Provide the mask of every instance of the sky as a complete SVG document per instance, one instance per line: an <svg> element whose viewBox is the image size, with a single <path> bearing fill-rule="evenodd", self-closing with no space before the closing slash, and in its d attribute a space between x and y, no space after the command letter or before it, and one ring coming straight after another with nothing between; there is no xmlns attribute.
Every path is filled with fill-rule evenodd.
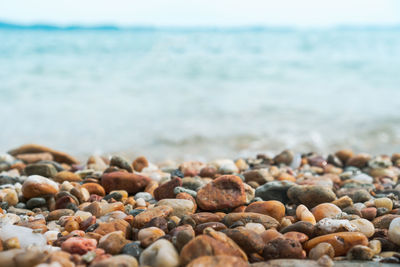
<svg viewBox="0 0 400 267"><path fill-rule="evenodd" d="M0 0L0 20L17 23L26 24L44 23L62 25L78 24L87 25L110 24L123 26L136 25L171 26L229 26L252 25L294 26L303 27L318 27L344 25L389 25L400 24L400 0L278 0L132 0Z"/></svg>

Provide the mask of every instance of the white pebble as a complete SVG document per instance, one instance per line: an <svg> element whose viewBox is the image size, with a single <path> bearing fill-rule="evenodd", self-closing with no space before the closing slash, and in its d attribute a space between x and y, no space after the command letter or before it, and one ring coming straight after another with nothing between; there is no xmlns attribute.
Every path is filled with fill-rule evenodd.
<svg viewBox="0 0 400 267"><path fill-rule="evenodd" d="M400 218L396 218L392 220L389 227L388 236L390 240L391 241L399 246L400 246Z"/></svg>
<svg viewBox="0 0 400 267"><path fill-rule="evenodd" d="M19 241L21 248L25 248L31 245L36 245L40 247L45 246L47 243L45 236L39 233L32 233L32 229L25 227L6 224L8 225L4 225L0 231L0 239L4 241L10 238L17 237Z"/></svg>
<svg viewBox="0 0 400 267"><path fill-rule="evenodd" d="M172 243L167 240L163 239L159 239L144 250L140 256L140 266L145 265L155 267L175 267L179 266L179 256L175 248Z"/></svg>

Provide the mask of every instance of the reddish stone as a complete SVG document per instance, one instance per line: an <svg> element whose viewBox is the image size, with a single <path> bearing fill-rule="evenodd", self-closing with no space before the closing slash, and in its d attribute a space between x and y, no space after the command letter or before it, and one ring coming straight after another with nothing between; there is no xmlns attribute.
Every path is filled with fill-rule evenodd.
<svg viewBox="0 0 400 267"><path fill-rule="evenodd" d="M134 194L142 190L150 183L151 179L147 177L136 174L119 171L117 172L107 173L103 174L101 180L101 184L107 193L116 190L126 190L129 194Z"/></svg>
<svg viewBox="0 0 400 267"><path fill-rule="evenodd" d="M64 251L66 251L72 254L78 254L83 255L87 253L89 251L96 249L97 241L94 239L90 239L79 237L71 237L62 243L61 248Z"/></svg>
<svg viewBox="0 0 400 267"><path fill-rule="evenodd" d="M232 175L223 175L213 181L209 183L198 191L196 199L199 207L204 210L216 210L230 208L234 208L246 204L246 196L243 182L238 176Z"/></svg>
<svg viewBox="0 0 400 267"><path fill-rule="evenodd" d="M175 198L174 188L180 186L182 186L182 179L178 177L176 177L167 182L162 184L154 190L154 196L156 200L159 200L167 198Z"/></svg>

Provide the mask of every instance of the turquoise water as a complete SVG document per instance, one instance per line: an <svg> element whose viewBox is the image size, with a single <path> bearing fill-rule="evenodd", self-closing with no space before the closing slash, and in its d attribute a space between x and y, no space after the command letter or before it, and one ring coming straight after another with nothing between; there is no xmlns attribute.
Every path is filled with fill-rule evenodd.
<svg viewBox="0 0 400 267"><path fill-rule="evenodd" d="M276 152L288 147L298 151L318 151L324 153L347 146L358 151L377 153L400 151L400 30L333 30L225 30L140 30L51 30L0 30L0 151L4 151L24 143L32 142L44 144L83 157L91 153L111 153L118 152L129 155L143 154L154 160L170 158L206 159L220 157L233 157L261 152Z"/></svg>

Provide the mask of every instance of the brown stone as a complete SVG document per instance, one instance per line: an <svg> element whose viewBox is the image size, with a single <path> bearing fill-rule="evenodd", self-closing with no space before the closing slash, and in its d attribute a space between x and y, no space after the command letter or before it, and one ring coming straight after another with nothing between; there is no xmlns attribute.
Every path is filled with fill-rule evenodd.
<svg viewBox="0 0 400 267"><path fill-rule="evenodd" d="M170 207L161 205L147 210L139 214L135 217L134 223L134 227L139 228L141 228L146 224L156 217L161 217L165 218L169 216L173 211L174 210Z"/></svg>
<svg viewBox="0 0 400 267"><path fill-rule="evenodd" d="M158 239L164 236L165 234L166 233L162 230L156 227L147 227L149 228L144 228L138 231L138 240L139 240L142 247L145 248L149 246Z"/></svg>
<svg viewBox="0 0 400 267"><path fill-rule="evenodd" d="M98 248L101 248L105 250L105 252L114 255L119 254L124 246L131 241L126 240L125 237L125 233L121 231L116 231L108 234L102 237L99 241Z"/></svg>
<svg viewBox="0 0 400 267"><path fill-rule="evenodd" d="M21 160L28 164L33 163L35 163L41 161L52 161L53 159L53 155L47 152L43 152L45 153L32 153L20 154L16 156L16 158Z"/></svg>
<svg viewBox="0 0 400 267"><path fill-rule="evenodd" d="M248 267L249 265L247 262L242 259L238 257L229 256L225 255L219 255L217 256L203 256L195 259L188 264L187 267L203 267L207 266L218 267Z"/></svg>
<svg viewBox="0 0 400 267"><path fill-rule="evenodd" d="M53 178L53 180L57 182L62 183L65 181L74 182L81 182L82 180L82 178L78 175L72 172L68 171L62 171L58 173Z"/></svg>
<svg viewBox="0 0 400 267"><path fill-rule="evenodd" d="M239 228L231 229L226 229L222 231L224 233L230 238L238 244L247 254L254 253L262 253L264 246L265 245L263 240L260 235L253 231L242 227L237 227Z"/></svg>
<svg viewBox="0 0 400 267"><path fill-rule="evenodd" d="M154 190L154 196L156 200L159 200L167 198L175 198L174 188L180 186L182 186L182 179L178 177L174 177L176 178L173 178L169 181L162 184Z"/></svg>
<svg viewBox="0 0 400 267"><path fill-rule="evenodd" d="M283 236L284 238L299 241L297 242L303 243L307 241L308 241L309 237L305 234L300 232L290 231L292 232L286 232Z"/></svg>
<svg viewBox="0 0 400 267"><path fill-rule="evenodd" d="M303 221L299 221L286 227L282 229L281 230L280 232L284 234L288 232L300 232L305 234L310 237L311 236L313 235L314 230L314 226L312 223Z"/></svg>
<svg viewBox="0 0 400 267"><path fill-rule="evenodd" d="M249 212L244 212L240 213L232 213L228 214L224 217L223 222L224 223L229 227L233 224L239 221L240 221L244 224L251 222L255 223L259 223L263 225L266 229L273 228L277 228L279 227L279 223L277 220L270 216L262 214Z"/></svg>
<svg viewBox="0 0 400 267"><path fill-rule="evenodd" d="M199 175L202 177L205 177L214 178L214 177L217 173L217 169L215 167L211 166L207 166L203 168L202 168Z"/></svg>
<svg viewBox="0 0 400 267"><path fill-rule="evenodd" d="M107 194L108 193L115 190L126 190L128 193L133 194L143 190L149 183L151 181L150 178L140 175L132 173L119 171L115 172L102 174L101 183Z"/></svg>
<svg viewBox="0 0 400 267"><path fill-rule="evenodd" d="M290 187L287 193L288 196L291 201L297 204L303 204L309 208L313 208L319 204L334 201L336 197L335 193L330 189L322 186L310 185L297 185Z"/></svg>
<svg viewBox="0 0 400 267"><path fill-rule="evenodd" d="M205 167L205 164L201 162L197 161L189 161L187 162L183 162L179 167L179 168L186 178L186 176L197 176L202 168Z"/></svg>
<svg viewBox="0 0 400 267"><path fill-rule="evenodd" d="M344 150L340 150L335 153L335 157L336 156L340 159L342 163L346 163L348 159L350 159L354 155L353 151L352 151L348 149L342 149Z"/></svg>
<svg viewBox="0 0 400 267"><path fill-rule="evenodd" d="M280 202L275 200L271 200L269 201L259 201L251 203L245 210L245 212L251 212L258 213L271 216L272 217L279 221L282 219L285 214L285 206Z"/></svg>
<svg viewBox="0 0 400 267"><path fill-rule="evenodd" d="M388 229L390 224L393 219L400 217L400 215L390 214L385 214L387 215L380 216L374 219L372 222L373 223L375 228L384 229Z"/></svg>
<svg viewBox="0 0 400 267"><path fill-rule="evenodd" d="M48 214L48 215L46 219L47 221L51 221L60 219L63 216L70 216L74 215L74 211L70 209L60 209L52 211Z"/></svg>
<svg viewBox="0 0 400 267"><path fill-rule="evenodd" d="M82 187L86 189L89 193L91 195L93 194L101 196L105 196L105 192L104 188L100 185L96 183L85 183L81 185L83 186Z"/></svg>
<svg viewBox="0 0 400 267"><path fill-rule="evenodd" d="M186 265L191 261L202 256L210 256L223 255L234 256L244 258L241 252L225 243L223 241L217 240L207 235L200 235L195 238L187 243L182 249L180 254L181 264Z"/></svg>
<svg viewBox="0 0 400 267"><path fill-rule="evenodd" d="M320 243L310 250L309 254L309 258L315 260L317 260L323 256L326 255L333 259L335 254L335 251L333 247L330 243L329 243L324 242Z"/></svg>
<svg viewBox="0 0 400 267"><path fill-rule="evenodd" d="M276 238L266 244L262 253L263 256L265 260L275 259L282 258L296 258L301 259L305 258L305 254L303 251L301 243L297 241L289 239L280 238Z"/></svg>
<svg viewBox="0 0 400 267"><path fill-rule="evenodd" d="M374 207L369 207L361 209L362 218L364 218L371 221L376 217L377 213L377 209Z"/></svg>
<svg viewBox="0 0 400 267"><path fill-rule="evenodd" d="M237 207L246 203L246 196L244 186L242 180L238 176L232 175L223 175L209 183L203 187L198 191L196 200L199 207L204 210L216 210L229 208L233 208Z"/></svg>
<svg viewBox="0 0 400 267"><path fill-rule="evenodd" d="M201 212L190 215L190 216L195 222L197 224L201 224L209 222L221 222L223 218L224 217L222 217L215 213L205 212Z"/></svg>
<svg viewBox="0 0 400 267"><path fill-rule="evenodd" d="M132 167L133 167L135 171L140 172L145 168L149 166L148 160L143 156L139 156L141 157L137 157L132 163Z"/></svg>
<svg viewBox="0 0 400 267"><path fill-rule="evenodd" d="M368 154L364 153L360 153L360 154L355 155L348 159L346 163L346 166L352 166L360 168L362 168L366 166L369 160L371 160L371 156Z"/></svg>
<svg viewBox="0 0 400 267"><path fill-rule="evenodd" d="M16 156L21 154L32 153L36 153L47 152L51 154L56 162L70 164L79 164L79 161L73 157L65 153L61 152L48 148L44 146L33 144L29 144L19 147L19 148L8 151L9 155Z"/></svg>
<svg viewBox="0 0 400 267"><path fill-rule="evenodd" d="M314 207L311 211L313 214L317 222L324 218L333 218L342 212L341 209L334 204L330 203L323 203Z"/></svg>
<svg viewBox="0 0 400 267"><path fill-rule="evenodd" d="M97 233L104 236L105 235L112 232L118 231L122 231L124 234L126 239L129 239L131 235L131 227L129 223L124 220L120 219L115 219L115 220L108 222L100 222L98 227L94 230L94 233Z"/></svg>
<svg viewBox="0 0 400 267"><path fill-rule="evenodd" d="M305 245L305 250L310 251L314 247L320 243L324 242L328 243L332 245L335 251L335 256L341 256L346 254L350 248L356 245L361 245L368 246L368 241L367 237L363 234L358 232L340 232L338 233L334 233L316 237L308 241Z"/></svg>

